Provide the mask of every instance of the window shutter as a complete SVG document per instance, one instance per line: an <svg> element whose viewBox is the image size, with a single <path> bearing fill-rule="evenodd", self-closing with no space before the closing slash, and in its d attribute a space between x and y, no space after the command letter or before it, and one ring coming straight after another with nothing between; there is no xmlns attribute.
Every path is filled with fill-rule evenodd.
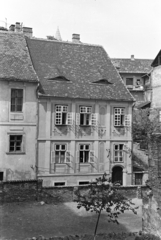
<svg viewBox="0 0 161 240"><path fill-rule="evenodd" d="M71 155L70 151L66 151L66 163L70 163L71 161Z"/></svg>
<svg viewBox="0 0 161 240"><path fill-rule="evenodd" d="M90 157L89 161L90 163L94 163L95 157L94 151L92 150L90 150Z"/></svg>
<svg viewBox="0 0 161 240"><path fill-rule="evenodd" d="M80 125L80 113L76 113L76 125Z"/></svg>
<svg viewBox="0 0 161 240"><path fill-rule="evenodd" d="M72 112L68 112L67 115L67 125L72 125L73 121L73 119Z"/></svg>
<svg viewBox="0 0 161 240"><path fill-rule="evenodd" d="M92 113L91 116L91 124L92 126L96 126L97 124L97 114L96 113Z"/></svg>
<svg viewBox="0 0 161 240"><path fill-rule="evenodd" d="M131 120L130 115L125 115L125 126L129 127L130 125L131 127Z"/></svg>
<svg viewBox="0 0 161 240"><path fill-rule="evenodd" d="M55 163L55 151L51 151L51 164L54 163Z"/></svg>

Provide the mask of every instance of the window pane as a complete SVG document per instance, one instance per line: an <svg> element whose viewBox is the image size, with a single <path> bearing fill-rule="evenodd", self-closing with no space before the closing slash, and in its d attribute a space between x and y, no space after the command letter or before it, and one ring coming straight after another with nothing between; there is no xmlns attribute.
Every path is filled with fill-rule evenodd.
<svg viewBox="0 0 161 240"><path fill-rule="evenodd" d="M80 145L80 149L84 149L84 145Z"/></svg>
<svg viewBox="0 0 161 240"><path fill-rule="evenodd" d="M66 118L67 114L66 113L62 113L62 124L66 124Z"/></svg>
<svg viewBox="0 0 161 240"><path fill-rule="evenodd" d="M89 125L90 123L90 114L86 114L86 125Z"/></svg>
<svg viewBox="0 0 161 240"><path fill-rule="evenodd" d="M21 97L22 99L23 95L23 90L21 89L17 89L17 97Z"/></svg>
<svg viewBox="0 0 161 240"><path fill-rule="evenodd" d="M64 150L66 149L66 145L61 145L61 149Z"/></svg>
<svg viewBox="0 0 161 240"><path fill-rule="evenodd" d="M55 163L59 163L59 151L56 151L55 154Z"/></svg>
<svg viewBox="0 0 161 240"><path fill-rule="evenodd" d="M80 125L84 125L84 114L80 114Z"/></svg>
<svg viewBox="0 0 161 240"><path fill-rule="evenodd" d="M84 154L85 152L85 157L84 161L86 164L89 160L89 151L85 151Z"/></svg>
<svg viewBox="0 0 161 240"><path fill-rule="evenodd" d="M85 145L85 149L89 149L89 145Z"/></svg>
<svg viewBox="0 0 161 240"><path fill-rule="evenodd" d="M64 163L65 161L65 151L61 151L60 154L60 163Z"/></svg>
<svg viewBox="0 0 161 240"><path fill-rule="evenodd" d="M83 163L83 151L80 151L80 157L79 155L80 163Z"/></svg>
<svg viewBox="0 0 161 240"><path fill-rule="evenodd" d="M58 150L60 149L60 145L55 145L55 149Z"/></svg>
<svg viewBox="0 0 161 240"><path fill-rule="evenodd" d="M126 78L126 85L133 85L133 78Z"/></svg>

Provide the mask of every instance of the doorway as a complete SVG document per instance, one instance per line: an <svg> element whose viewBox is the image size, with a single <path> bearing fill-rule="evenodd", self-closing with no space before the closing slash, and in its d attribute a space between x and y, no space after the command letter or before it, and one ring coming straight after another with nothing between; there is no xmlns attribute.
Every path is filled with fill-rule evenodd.
<svg viewBox="0 0 161 240"><path fill-rule="evenodd" d="M123 171L122 167L116 166L117 167L113 167L112 174L112 183L115 185L123 185Z"/></svg>

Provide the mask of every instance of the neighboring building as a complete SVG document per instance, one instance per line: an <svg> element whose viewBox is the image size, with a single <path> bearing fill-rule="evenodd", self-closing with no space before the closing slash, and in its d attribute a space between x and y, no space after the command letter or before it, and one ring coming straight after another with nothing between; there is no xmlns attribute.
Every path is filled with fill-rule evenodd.
<svg viewBox="0 0 161 240"><path fill-rule="evenodd" d="M151 100L151 93L150 78L150 74L152 69L151 66L152 60L146 59L135 59L133 54L130 59L121 59L113 58L112 61L119 73L130 92L136 100L136 105L142 104L144 102L145 106L147 103L148 105Z"/></svg>
<svg viewBox="0 0 161 240"><path fill-rule="evenodd" d="M151 77L151 88L152 86L151 107L154 108L158 108L156 109L160 108L161 110L161 99L160 95L161 91L161 51L159 51L159 52L154 60L151 65L153 69L152 68Z"/></svg>
<svg viewBox="0 0 161 240"><path fill-rule="evenodd" d="M81 44L79 34L73 34L73 43L60 41L48 40L32 38L27 38L27 43L34 68L39 78L40 82L38 97L38 147L37 164L38 178L43 180L43 185L46 186L80 185L89 183L92 179L100 176L105 172L112 177L112 182L128 185L132 185L132 165L131 154L132 144L131 125L132 107L134 100L132 96L126 87L107 54L102 47L88 44Z"/></svg>
<svg viewBox="0 0 161 240"><path fill-rule="evenodd" d="M32 64L27 48L26 41L23 34L6 31L0 31L0 181L35 179L36 177L35 172L33 169L35 165L36 155L36 134L37 112L37 102L36 91L38 84L38 79L34 70Z"/></svg>

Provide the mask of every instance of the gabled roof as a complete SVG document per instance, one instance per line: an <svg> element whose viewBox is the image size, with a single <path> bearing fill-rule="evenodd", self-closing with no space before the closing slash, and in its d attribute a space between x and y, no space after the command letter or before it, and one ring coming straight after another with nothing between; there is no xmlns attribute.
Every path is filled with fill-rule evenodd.
<svg viewBox="0 0 161 240"><path fill-rule="evenodd" d="M114 65L120 73L139 73L143 74L148 73L150 72L152 68L151 67L152 60L150 59L134 59L132 60L131 58L127 59L121 59L113 58L112 61Z"/></svg>
<svg viewBox="0 0 161 240"><path fill-rule="evenodd" d="M98 99L114 100L125 101L134 101L133 97L127 89L122 80L104 49L100 46L85 44L81 43L73 43L58 41L51 41L43 39L27 38L27 42L33 65L38 76L40 80L41 86L41 94L46 96L63 97L75 98ZM112 84L95 83L96 81L103 80L101 79L105 79ZM62 78L59 82L60 77L63 77L69 81L62 81ZM54 79L53 81L48 79Z"/></svg>
<svg viewBox="0 0 161 240"><path fill-rule="evenodd" d="M157 67L155 66L161 65L161 62L158 63L158 57L161 56L161 49L155 58L152 62L151 65L153 67Z"/></svg>
<svg viewBox="0 0 161 240"><path fill-rule="evenodd" d="M38 78L34 70L30 57L27 47L26 41L24 35L21 33L17 33L1 31L0 34L0 80L11 80L28 81L37 82Z"/></svg>

